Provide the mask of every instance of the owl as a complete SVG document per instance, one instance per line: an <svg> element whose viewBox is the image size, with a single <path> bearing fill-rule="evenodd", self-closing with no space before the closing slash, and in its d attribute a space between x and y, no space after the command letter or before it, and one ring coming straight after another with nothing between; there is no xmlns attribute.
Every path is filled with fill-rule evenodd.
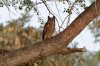
<svg viewBox="0 0 100 66"><path fill-rule="evenodd" d="M55 16L51 17L48 16L48 21L45 23L42 34L42 40L45 40L51 37L52 37L53 34L55 30Z"/></svg>

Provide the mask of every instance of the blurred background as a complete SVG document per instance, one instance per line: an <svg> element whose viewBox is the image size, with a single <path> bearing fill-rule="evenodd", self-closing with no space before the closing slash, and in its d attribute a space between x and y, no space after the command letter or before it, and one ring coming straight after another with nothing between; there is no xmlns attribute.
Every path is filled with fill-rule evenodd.
<svg viewBox="0 0 100 66"><path fill-rule="evenodd" d="M28 45L33 44L37 42L41 41L41 35L43 28L43 27L46 22L48 18L47 18L50 14L43 2L40 0L0 0L0 53L3 53L11 51L19 48L24 47ZM35 63L31 62L27 64L23 65L26 66L100 66L100 29L100 17L98 17L94 19L81 33L70 43L69 47L76 47L80 48L82 47L86 47L87 51L87 52L76 53L68 55L54 55L46 58L42 60L36 61ZM68 26L78 15L84 11L86 7L90 6L96 0L77 0L76 4L75 1L76 0L46 0L48 6L50 10L56 17L56 29L54 35L55 35L60 32L65 28L66 28L66 24ZM73 5L73 3L75 3L72 11L71 12L71 16L69 11L70 9Z"/></svg>

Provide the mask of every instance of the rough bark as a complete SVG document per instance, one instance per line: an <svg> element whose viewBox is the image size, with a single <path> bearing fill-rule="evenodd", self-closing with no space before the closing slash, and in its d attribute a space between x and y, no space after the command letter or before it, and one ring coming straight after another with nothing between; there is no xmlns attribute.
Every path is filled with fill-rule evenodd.
<svg viewBox="0 0 100 66"><path fill-rule="evenodd" d="M60 50L61 50L67 45L81 32L92 20L100 15L100 0L97 0L97 2L92 4L90 7L86 8L86 10L77 17L70 25L61 32L53 37L51 37L51 38L44 41L39 42L26 47L21 48L13 51L2 54L0 54L0 66L17 66L22 64L27 63L30 61L35 61L41 59L41 58L56 54L61 53L62 51L60 53Z"/></svg>

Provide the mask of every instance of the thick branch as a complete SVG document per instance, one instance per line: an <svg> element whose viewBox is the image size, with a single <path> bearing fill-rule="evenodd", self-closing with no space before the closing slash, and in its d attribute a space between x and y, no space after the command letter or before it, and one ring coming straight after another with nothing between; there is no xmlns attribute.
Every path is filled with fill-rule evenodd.
<svg viewBox="0 0 100 66"><path fill-rule="evenodd" d="M63 31L55 36L47 40L33 44L29 46L18 49L11 52L7 52L6 54L1 54L0 57L0 66L17 66L24 63L27 63L32 60L33 61L39 60L41 57L41 56L45 57L47 56L56 54L63 48L67 45L80 33L86 26L87 25L95 18L100 15L100 0L97 0L96 4L93 3L90 7L85 10L80 16L79 14L79 17L75 19L71 25L69 26Z"/></svg>
<svg viewBox="0 0 100 66"><path fill-rule="evenodd" d="M58 52L57 54L67 55L77 52L86 52L86 48L85 47L83 48L64 48L59 51Z"/></svg>
<svg viewBox="0 0 100 66"><path fill-rule="evenodd" d="M74 38L75 37L89 24L93 19L99 16L100 16L100 0L97 0L98 2L97 1L95 6L94 2L90 7L86 8L86 10L79 15L71 24L72 25L70 25L63 31L59 34L57 34L61 36L58 37L57 35L58 38L56 39L64 42L65 42L64 45L67 41L67 45L66 43L67 46ZM73 38L72 39L72 37L73 37Z"/></svg>

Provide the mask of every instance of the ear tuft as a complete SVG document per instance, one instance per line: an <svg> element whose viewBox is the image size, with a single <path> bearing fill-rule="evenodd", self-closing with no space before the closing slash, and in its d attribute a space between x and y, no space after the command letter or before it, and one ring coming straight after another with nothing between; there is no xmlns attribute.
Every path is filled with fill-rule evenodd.
<svg viewBox="0 0 100 66"><path fill-rule="evenodd" d="M55 19L55 16L53 16L53 19Z"/></svg>
<svg viewBox="0 0 100 66"><path fill-rule="evenodd" d="M50 18L50 16L47 17Z"/></svg>

